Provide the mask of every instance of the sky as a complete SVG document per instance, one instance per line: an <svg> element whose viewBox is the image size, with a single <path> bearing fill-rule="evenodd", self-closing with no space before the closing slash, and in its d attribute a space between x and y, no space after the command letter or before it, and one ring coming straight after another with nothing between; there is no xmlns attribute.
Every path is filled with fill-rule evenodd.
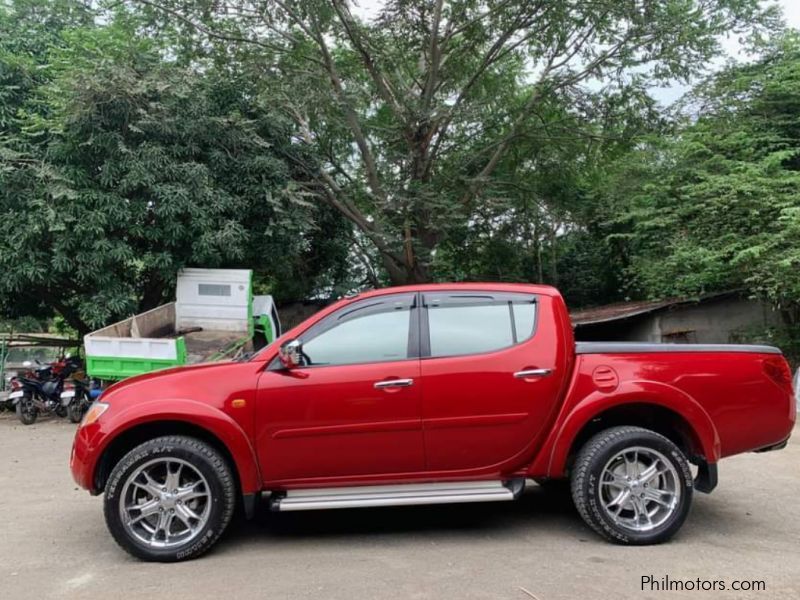
<svg viewBox="0 0 800 600"><path fill-rule="evenodd" d="M776 0L765 4L776 4L781 7L786 25L791 28L800 29L800 0ZM653 88L650 93L663 104L668 105L680 98L683 94L689 91L690 86L678 83L671 85L673 86ZM721 39L722 46L728 57L732 57L744 60L746 57L741 52L741 46L735 36L731 36ZM715 61L715 66L721 66L726 62L726 57L721 57Z"/></svg>
<svg viewBox="0 0 800 600"><path fill-rule="evenodd" d="M689 86L677 82L671 86L651 88L651 94L664 105L671 104L689 90ZM800 0L768 0L766 4L776 4L781 6L787 26L793 28L800 29ZM385 0L354 0L354 13L366 19L373 17L384 3ZM747 58L741 53L741 47L735 36L721 38L722 45L727 56L743 60ZM712 69L723 65L726 61L726 57L722 57L710 65Z"/></svg>

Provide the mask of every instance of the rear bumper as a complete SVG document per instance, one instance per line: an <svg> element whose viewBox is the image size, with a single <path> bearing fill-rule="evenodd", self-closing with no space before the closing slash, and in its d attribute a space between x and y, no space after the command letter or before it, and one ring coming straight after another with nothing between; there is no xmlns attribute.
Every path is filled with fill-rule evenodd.
<svg viewBox="0 0 800 600"><path fill-rule="evenodd" d="M774 451L783 449L786 447L791 436L787 436L783 441L767 446L754 450L754 452L759 453Z"/></svg>
<svg viewBox="0 0 800 600"><path fill-rule="evenodd" d="M717 486L718 480L718 471L716 463L708 463L702 460L698 465L698 472L694 482L694 489L703 493L710 493ZM753 450L758 453L780 450L787 446L790 436L788 436L780 442Z"/></svg>

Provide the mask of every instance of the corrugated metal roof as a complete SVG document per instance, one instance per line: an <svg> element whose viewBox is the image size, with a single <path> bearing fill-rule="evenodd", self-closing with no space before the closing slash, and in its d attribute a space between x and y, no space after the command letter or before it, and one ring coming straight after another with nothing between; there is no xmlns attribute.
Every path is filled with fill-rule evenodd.
<svg viewBox="0 0 800 600"><path fill-rule="evenodd" d="M570 316L574 326L588 325L625 319L684 304L693 304L738 293L733 291L711 294L693 298L672 298L663 300L626 302L607 305L571 312Z"/></svg>
<svg viewBox="0 0 800 600"><path fill-rule="evenodd" d="M583 325L618 320L652 312L678 303L681 301L666 300L661 301L646 301L619 303L591 308L569 313L574 325Z"/></svg>

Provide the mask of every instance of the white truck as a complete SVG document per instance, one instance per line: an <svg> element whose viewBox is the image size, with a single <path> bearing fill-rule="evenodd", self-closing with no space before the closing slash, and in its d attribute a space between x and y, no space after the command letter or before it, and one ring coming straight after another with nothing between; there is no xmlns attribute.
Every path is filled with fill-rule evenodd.
<svg viewBox="0 0 800 600"><path fill-rule="evenodd" d="M93 332L84 337L87 373L90 377L105 380L119 380L135 375L169 367L231 358L270 343L280 335L280 321L271 296L252 296L252 270L200 269L193 268L180 271L177 279L176 300Z"/></svg>

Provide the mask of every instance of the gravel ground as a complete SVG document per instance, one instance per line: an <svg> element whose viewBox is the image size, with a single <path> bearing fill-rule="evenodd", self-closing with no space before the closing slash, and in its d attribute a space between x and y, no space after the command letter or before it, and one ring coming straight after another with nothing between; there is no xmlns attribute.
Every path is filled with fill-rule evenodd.
<svg viewBox="0 0 800 600"><path fill-rule="evenodd" d="M725 460L720 467L720 485L711 496L698 494L688 521L671 543L655 547L629 548L610 545L598 539L582 524L565 495L532 486L519 502L276 514L262 512L256 522L237 521L213 551L197 561L172 565L147 564L130 557L114 544L102 520L102 498L93 498L73 484L67 465L74 427L61 420L45 420L25 428L8 413L0 417L0 454L5 462L0 474L0 598L15 599L202 598L450 598L571 599L618 598L800 598L800 467L800 444L794 442L781 452L745 455ZM641 590L642 576L656 579L723 581L727 590L686 592ZM767 591L730 591L733 581L763 580Z"/></svg>

